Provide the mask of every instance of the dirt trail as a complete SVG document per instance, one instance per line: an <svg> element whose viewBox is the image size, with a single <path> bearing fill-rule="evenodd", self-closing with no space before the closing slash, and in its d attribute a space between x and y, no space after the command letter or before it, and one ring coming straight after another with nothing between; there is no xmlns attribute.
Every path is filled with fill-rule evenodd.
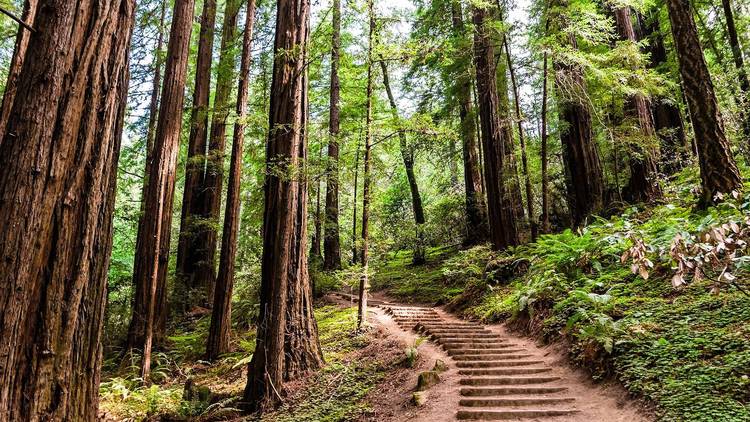
<svg viewBox="0 0 750 422"><path fill-rule="evenodd" d="M636 403L628 399L623 389L616 385L593 384L588 375L570 367L560 353L549 347L541 348L528 339L516 336L506 331L502 325L483 325L462 320L437 308L401 305L384 300L370 300L369 321L407 344L413 344L418 337L427 337L430 341L419 346L419 356L432 364L439 358L447 364L448 370L440 374L441 382L428 390L427 404L420 408L401 406L392 419L437 422L463 420L511 420L565 422L636 422L652 420L640 411ZM339 295L354 305L357 299L345 294ZM416 386L416 373L413 377L408 386Z"/></svg>

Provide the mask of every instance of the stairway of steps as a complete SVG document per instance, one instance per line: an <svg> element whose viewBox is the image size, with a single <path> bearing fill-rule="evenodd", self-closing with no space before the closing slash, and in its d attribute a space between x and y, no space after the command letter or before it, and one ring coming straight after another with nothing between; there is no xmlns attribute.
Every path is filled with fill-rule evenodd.
<svg viewBox="0 0 750 422"><path fill-rule="evenodd" d="M562 378L550 374L553 369L521 345L513 344L510 340L487 329L478 323L446 318L432 308L394 304L387 301L369 299L367 304L383 309L402 329L414 331L426 337L443 348L458 369L460 396L456 418L460 420L547 420L554 421L555 417L571 415L579 412L575 407L575 399L567 394L568 388L561 384ZM357 304L357 296L339 292L334 295Z"/></svg>
<svg viewBox="0 0 750 422"><path fill-rule="evenodd" d="M458 369L460 396L456 418L460 420L485 420L554 419L554 417L576 414L575 399L567 395L567 388L560 383L560 377L551 374L552 369L521 345L514 344L508 339L472 322L459 322L445 318L433 309L425 307L405 306L383 303L379 305L401 328L419 333L442 347Z"/></svg>

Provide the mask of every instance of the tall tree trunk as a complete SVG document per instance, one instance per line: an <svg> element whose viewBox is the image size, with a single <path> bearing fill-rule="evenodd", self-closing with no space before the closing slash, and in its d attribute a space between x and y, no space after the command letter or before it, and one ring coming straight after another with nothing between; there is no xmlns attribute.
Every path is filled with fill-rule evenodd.
<svg viewBox="0 0 750 422"><path fill-rule="evenodd" d="M240 68L238 79L236 111L237 116L234 124L231 156L224 221L220 259L207 345L206 356L208 360L214 360L222 354L229 352L229 346L231 327L231 302L234 280L234 274L236 258L238 230L240 222L240 196L244 135L246 123L249 80L249 76L252 57L252 42L255 12L255 0L248 0L245 21Z"/></svg>
<svg viewBox="0 0 750 422"><path fill-rule="evenodd" d="M168 247L170 231L177 158L179 147L179 138L182 120L182 113L194 3L188 0L176 3L173 15L167 53L167 58L155 139L151 172L144 202L143 230L139 231L134 266L133 282L136 287L136 293L129 337L137 335L135 328L144 327L142 343L131 346L143 349L142 378L148 380L150 373L150 358L154 324L159 271L164 271L168 265L167 257L162 255L163 240Z"/></svg>
<svg viewBox="0 0 750 422"><path fill-rule="evenodd" d="M266 151L266 167L263 243L261 271L260 306L256 350L248 367L248 379L243 398L250 410L265 410L280 402L283 383L304 371L317 368L323 363L311 301L312 296L306 262L307 236L307 192L304 176L299 176L297 170L307 157L306 140L304 136L306 92L305 61L309 30L310 3L306 0L279 0L277 4L277 17L274 50L274 63L269 120L269 135ZM301 51L303 54L280 54L288 51Z"/></svg>
<svg viewBox="0 0 750 422"><path fill-rule="evenodd" d="M515 214L517 218L523 218L525 212L523 204L523 199L515 152L514 132L512 122L513 118L511 115L506 64L506 60L503 60L504 53L503 48L504 41L499 41L500 52L495 56L496 76L496 83L498 94L498 111L500 118L501 131L503 132L502 138L505 143L504 153L505 155L504 159L507 177L506 181L507 187L511 194L512 203L515 208ZM501 14L497 13L501 22L502 18Z"/></svg>
<svg viewBox="0 0 750 422"><path fill-rule="evenodd" d="M397 128L399 140L400 150L406 173L411 195L413 213L415 221L417 238L413 255L413 264L418 265L425 263L425 256L423 226L425 223L424 211L416 177L414 170L414 152L408 145L405 132L401 126L396 102L390 86L388 74L387 66L384 60L380 60L381 69L383 74L383 81L390 105L392 117L398 126Z"/></svg>
<svg viewBox="0 0 750 422"><path fill-rule="evenodd" d="M9 66L7 79L0 109L0 134L4 134L8 121L16 93L18 80L21 71L31 35L30 31L22 26L19 26L12 58ZM38 0L25 0L21 19L25 22L33 27L37 9ZM2 142L2 137L0 137L0 145Z"/></svg>
<svg viewBox="0 0 750 422"><path fill-rule="evenodd" d="M508 149L507 131L505 131L500 120L500 109L496 79L496 69L494 49L488 31L488 14L485 9L473 6L473 20L476 30L474 36L474 56L476 71L483 150L485 158L484 167L491 241L496 250L518 244L518 238L514 197L511 188L514 175L508 157L513 154Z"/></svg>
<svg viewBox="0 0 750 422"><path fill-rule="evenodd" d="M363 183L362 228L362 240L361 263L363 267L363 274L360 280L359 291L357 328L361 327L366 319L369 282L369 211L370 203L371 169L372 126L373 102L372 98L374 73L373 68L374 33L376 25L374 11L374 0L367 0L369 22L367 68L366 107L365 139Z"/></svg>
<svg viewBox="0 0 750 422"><path fill-rule="evenodd" d="M340 108L339 104L340 98L340 86L339 75L341 39L340 29L341 11L341 0L333 0L332 23L331 66L329 112L329 132L328 157L326 179L324 246L324 270L337 270L341 268L341 258L339 230L339 157Z"/></svg>
<svg viewBox="0 0 750 422"><path fill-rule="evenodd" d="M654 129L660 140L660 167L663 173L671 175L683 168L689 156L689 148L681 111L676 102L666 98L656 98L652 103L652 112ZM650 57L649 64L650 69L657 69L667 62L667 54L659 24L658 13L652 13L650 17L641 17L639 26L642 32L640 39L648 39L646 50Z"/></svg>
<svg viewBox="0 0 750 422"><path fill-rule="evenodd" d="M532 186L528 169L528 163L525 139L524 135L518 88L516 81L512 60L511 53L509 46L508 36L506 35L504 42L507 64L511 80L511 85L514 97L515 114L520 145L521 149L522 169L524 175L527 211L528 220L530 224L532 241L536 240L538 233L537 221L534 219L533 206L533 197Z"/></svg>
<svg viewBox="0 0 750 422"><path fill-rule="evenodd" d="M357 207L358 201L357 197L358 189L359 162L360 154L360 140L358 140L354 167L353 200L352 234L352 264L356 264L359 260L357 244ZM361 131L360 136L361 138Z"/></svg>
<svg viewBox="0 0 750 422"><path fill-rule="evenodd" d="M314 232L311 241L312 243L310 251L311 258L314 258L318 263L322 258L322 251L321 247L322 235L322 224L321 201L321 177L315 177L316 190L315 191L316 201L314 215ZM323 150L322 145L319 145L318 163L322 163L322 152Z"/></svg>
<svg viewBox="0 0 750 422"><path fill-rule="evenodd" d="M582 225L590 215L601 211L603 207L604 181L600 160L593 134L591 112L588 104L584 103L582 99L586 98L586 86L582 71L577 65L555 60L553 64L555 71L555 80L558 96L559 119L564 129L561 132L568 202L573 225L578 226ZM564 16L556 16L556 23L562 30L567 24ZM570 34L569 43L572 48L577 48L576 39Z"/></svg>
<svg viewBox="0 0 750 422"><path fill-rule="evenodd" d="M635 202L651 202L661 197L662 192L659 184L655 157L657 153L652 147L640 145L636 142L632 146L629 159L630 173L630 178L626 188L628 200ZM651 105L649 99L642 94L638 93L629 97L626 102L624 116L626 121L637 121L638 129L637 137L649 142L654 138L655 132L651 114ZM634 44L638 42L633 26L629 7L621 7L614 10L615 19L620 39ZM633 68L634 73L639 69Z"/></svg>
<svg viewBox="0 0 750 422"><path fill-rule="evenodd" d="M477 146L476 127L472 108L470 64L458 69L455 77L456 93L459 104L459 113L462 143L464 174L464 183L466 200L465 204L467 224L467 232L464 244L468 246L480 243L487 239L487 218L482 186ZM466 36L460 1L451 2L453 37L462 38Z"/></svg>
<svg viewBox="0 0 750 422"><path fill-rule="evenodd" d="M72 3L40 0L34 22L36 32L28 41L23 67L17 77L15 98L7 105L10 111L0 150L0 252L3 262L0 266L0 392L0 421L94 421L97 417L99 380L102 357L101 333L104 323L107 277L112 241L112 218L116 188L117 164L128 89L128 53L134 18L134 1L128 0Z"/></svg>
<svg viewBox="0 0 750 422"><path fill-rule="evenodd" d="M208 145L209 105L216 11L216 0L204 0L199 34L194 87L192 100L190 133L185 168L185 184L183 194L178 248L176 262L177 292L175 303L179 312L184 313L194 305L205 304L205 293L208 286L200 285L196 274L201 266L206 264L207 247L200 242L200 235L204 229L203 203L201 193L204 188L204 177L206 169L206 157Z"/></svg>
<svg viewBox="0 0 750 422"><path fill-rule="evenodd" d="M197 243L202 246L204 252L201 263L195 270L195 285L205 289L205 298L203 302L208 307L212 306L216 277L216 265L215 265L223 181L226 138L226 122L231 106L230 100L235 68L235 52L234 45L236 37L237 18L241 4L241 0L228 0L225 5L221 44L209 141L209 150L206 159L206 169L199 198L203 208L202 212L203 226L197 235Z"/></svg>
<svg viewBox="0 0 750 422"><path fill-rule="evenodd" d="M542 213L541 217L542 233L550 233L551 229L550 225L549 194L549 183L548 164L549 160L548 153L548 137L547 126L548 104L548 54L544 51L543 61L542 78L542 94L541 117L541 174L542 204Z"/></svg>
<svg viewBox="0 0 750 422"><path fill-rule="evenodd" d="M730 192L741 188L742 181L724 132L723 123L711 78L699 41L695 23L690 12L690 6L688 0L667 0L667 3L684 91L694 130L698 153L702 185L701 204L706 205L713 203L717 194Z"/></svg>
<svg viewBox="0 0 750 422"><path fill-rule="evenodd" d="M725 17L727 28L727 32L734 62L738 73L738 78L739 86L742 92L738 97L740 101L738 105L739 107L743 134L745 139L743 145L744 149L750 149L750 118L750 82L745 68L743 54L739 41L730 0L722 0L722 5Z"/></svg>

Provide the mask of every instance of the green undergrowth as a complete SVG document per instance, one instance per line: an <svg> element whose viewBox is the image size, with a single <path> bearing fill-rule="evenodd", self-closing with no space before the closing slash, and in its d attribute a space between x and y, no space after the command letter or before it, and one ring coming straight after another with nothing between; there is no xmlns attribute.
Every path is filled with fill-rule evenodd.
<svg viewBox="0 0 750 422"><path fill-rule="evenodd" d="M385 291L391 296L408 303L446 303L463 292L464 284L463 279L455 279L445 275L445 266L454 259L456 252L456 247L445 247L427 249L425 264L416 266L412 264L412 252L400 251L394 254L386 261L375 266L370 281L373 290Z"/></svg>
<svg viewBox="0 0 750 422"><path fill-rule="evenodd" d="M589 369L596 379L616 377L631 393L654 403L657 417L664 421L750 421L750 296L750 271L747 248L740 247L735 257L714 261L711 255L717 248L733 248L746 236L750 215L750 195L740 196L708 210L694 209L693 177L685 173L667 191L667 203L647 209L629 209L607 220L597 219L583 229L542 236L535 242L504 253L490 253L485 245L442 258L423 272L410 266L408 256L400 256L384 267L387 275L380 287L397 296L400 291L429 292L420 298L448 302L448 307L469 317L489 322L506 321L512 327L549 342L563 340L568 343L572 360ZM675 288L672 283L678 263L672 255L674 240L677 235L690 240L691 252L705 261L697 278L694 269L687 270L683 283ZM727 241L711 244L705 234L726 224ZM735 236L727 226L733 222L744 228ZM622 255L636 245L638 260ZM508 278L497 275L514 271L518 273Z"/></svg>
<svg viewBox="0 0 750 422"><path fill-rule="evenodd" d="M293 392L293 397L275 413L263 417L264 421L284 422L309 421L331 422L356 420L368 414L370 408L366 397L387 374L392 369L403 360L402 350L390 344L385 344L370 333L356 331L357 307L343 308L327 306L316 311L321 341L327 365L311 377L300 390Z"/></svg>
<svg viewBox="0 0 750 422"><path fill-rule="evenodd" d="M234 408L242 393L246 380L244 369L252 356L255 345L254 330L233 334L234 351L222 356L218 362L211 364L201 360L205 347L209 318L205 316L193 326L171 334L167 342L167 350L155 354L152 373L155 383L145 387L137 376L140 357L132 356L130 366L120 367L118 355L107 359L100 389L100 406L102 415L109 420L124 420L141 421L156 417L165 420L224 420L223 414L233 418L240 414ZM368 412L368 406L364 398L398 361L397 357L403 360L400 349L383 350L379 340L370 333L356 331L356 307L344 309L334 306L325 306L315 310L321 344L326 362L324 368L291 388L285 405L275 412L262 417L264 421L348 421ZM190 402L183 400L184 385L189 377L200 391L205 391L206 396Z"/></svg>

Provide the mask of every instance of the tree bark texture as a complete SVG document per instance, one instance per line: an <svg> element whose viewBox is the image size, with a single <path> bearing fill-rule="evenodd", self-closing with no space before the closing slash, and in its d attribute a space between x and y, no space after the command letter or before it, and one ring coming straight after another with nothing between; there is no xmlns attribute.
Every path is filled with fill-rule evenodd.
<svg viewBox="0 0 750 422"><path fill-rule="evenodd" d="M725 17L729 42L732 51L732 55L737 71L737 75L741 93L738 97L741 123L744 139L743 148L750 149L750 118L750 82L745 68L743 54L740 44L735 24L733 11L731 5L731 0L722 0L722 5Z"/></svg>
<svg viewBox="0 0 750 422"><path fill-rule="evenodd" d="M192 101L190 133L185 168L185 175L176 266L177 288L176 308L180 315L196 305L208 305L205 301L208 286L199 284L198 272L200 268L208 264L208 246L201 243L200 235L205 228L204 210L201 192L205 189L204 182L207 160L209 117L209 103L211 83L211 72L216 14L216 0L205 0L203 4L196 62L195 82Z"/></svg>
<svg viewBox="0 0 750 422"><path fill-rule="evenodd" d="M202 204L202 227L196 234L196 241L204 250L200 265L195 270L195 284L205 292L205 298L201 301L208 306L212 306L216 277L216 255L224 170L224 161L226 142L226 122L231 106L230 99L235 67L235 46L237 19L242 0L228 0L225 5L220 52L209 141L209 148L206 160L206 168L198 201Z"/></svg>
<svg viewBox="0 0 750 422"><path fill-rule="evenodd" d="M340 105L340 84L339 75L341 39L341 0L333 0L332 24L331 64L329 111L329 131L328 156L326 180L325 215L324 240L324 257L323 270L336 270L341 268L341 253L339 229L339 162Z"/></svg>
<svg viewBox="0 0 750 422"><path fill-rule="evenodd" d="M413 149L409 147L407 142L406 133L401 126L396 102L390 84L388 74L387 65L384 60L380 60L384 86L388 97L391 110L391 115L397 125L400 150L410 190L412 206L415 221L417 237L413 254L413 264L418 265L425 263L425 254L423 234L423 225L426 223L422 202L414 169L414 163L415 159Z"/></svg>
<svg viewBox="0 0 750 422"><path fill-rule="evenodd" d="M579 226L585 223L587 217L603 210L604 182L601 163L593 135L591 112L587 101L586 86L582 71L578 66L559 61L553 62L555 70L555 82L558 95L558 108L561 125L561 137L568 201L573 226ZM576 40L571 36L569 40L571 47L576 48Z"/></svg>
<svg viewBox="0 0 750 422"><path fill-rule="evenodd" d="M30 31L19 25L19 30L17 35L12 58L8 70L8 74L2 101L0 108L0 134L4 134L15 97L18 81L31 35ZM21 19L25 22L33 27L36 14L37 5L39 0L25 0L24 7ZM0 137L0 145L2 142L2 137Z"/></svg>
<svg viewBox="0 0 750 422"><path fill-rule="evenodd" d="M160 271L166 271L168 264L168 254L164 254L164 245L168 252L174 192L176 165L179 148L179 138L182 120L183 99L187 70L189 44L193 13L194 1L188 0L176 3L173 15L167 52L167 57L153 152L152 166L145 198L143 225L137 241L134 268L133 283L136 288L132 318L129 330L129 341L130 345L143 351L143 363L142 372L146 380L150 371L150 356L156 305L156 298L161 294L158 282ZM137 340L137 343L130 342L131 337Z"/></svg>
<svg viewBox="0 0 750 422"><path fill-rule="evenodd" d="M718 193L728 193L741 187L742 183L740 175L725 135L722 119L710 74L699 41L698 35L688 0L667 0L667 3L683 86L694 131L697 146L702 186L701 202L705 205L712 203Z"/></svg>
<svg viewBox="0 0 750 422"><path fill-rule="evenodd" d="M128 53L134 18L134 1L127 0L63 2L40 0L34 20L35 34L29 38L23 65L18 77L0 152L0 253L3 263L0 267L0 403L0 421L95 421L97 416L99 379L102 356L101 336L106 299L107 272L110 259L117 165L128 87Z"/></svg>
<svg viewBox="0 0 750 422"><path fill-rule="evenodd" d="M689 156L689 149L682 114L676 102L663 97L652 100L652 115L655 131L660 140L660 158L659 167L664 174L671 175L683 168ZM648 40L645 50L650 55L649 68L658 69L664 66L668 58L659 24L658 13L651 13L651 16L641 16L639 25L641 33L639 38Z"/></svg>
<svg viewBox="0 0 750 422"><path fill-rule="evenodd" d="M323 363L311 301L312 296L307 269L306 251L307 245L307 195L305 177L300 172L307 155L306 142L304 137L306 84L305 60L309 29L310 3L306 0L280 0L277 4L277 17L274 49L275 53L269 121L269 135L266 151L267 169L265 187L263 250L261 269L260 310L256 349L248 368L248 380L243 398L249 410L265 410L279 403L283 382L302 372L319 367Z"/></svg>
<svg viewBox="0 0 750 422"><path fill-rule="evenodd" d="M540 145L541 175L542 205L541 217L542 233L550 233L551 229L550 224L549 189L549 183L548 164L549 160L548 153L548 134L547 127L548 105L548 55L546 51L543 56L542 83L541 125L541 147Z"/></svg>
<svg viewBox="0 0 750 422"><path fill-rule="evenodd" d="M457 99L459 104L460 129L461 133L464 171L465 203L467 230L466 237L464 241L465 245L474 245L487 240L487 218L480 171L476 134L477 130L472 110L470 65L467 65L457 69L454 81ZM458 39L466 38L466 32L460 2L454 0L451 4L453 36Z"/></svg>
<svg viewBox="0 0 750 422"><path fill-rule="evenodd" d="M242 45L242 51L238 81L236 111L236 119L234 125L231 156L220 258L207 345L206 356L208 360L214 360L224 353L229 353L231 325L231 304L237 248L237 240L240 221L240 196L244 135L246 125L249 77L252 55L252 42L255 12L255 0L248 0Z"/></svg>
<svg viewBox="0 0 750 422"><path fill-rule="evenodd" d="M514 176L508 157L513 153L508 150L507 131L504 130L500 117L500 108L496 83L496 69L494 49L486 26L488 15L487 11L479 7L473 7L473 21L475 26L474 43L476 74L484 159L484 166L490 234L491 240L495 249L501 249L518 244L516 205L513 201L514 196L511 188Z"/></svg>
<svg viewBox="0 0 750 422"><path fill-rule="evenodd" d="M658 178L658 171L655 156L659 154L652 147L641 145L640 141L631 143L631 152L629 157L630 175L629 182L625 189L627 193L626 198L633 202L652 202L661 197L662 193ZM651 114L651 105L649 99L642 94L635 94L626 99L624 110L625 124L632 122L637 122L637 131L635 135L647 143L656 136ZM632 23L630 8L622 7L614 10L615 20L620 40L636 44L638 42Z"/></svg>

